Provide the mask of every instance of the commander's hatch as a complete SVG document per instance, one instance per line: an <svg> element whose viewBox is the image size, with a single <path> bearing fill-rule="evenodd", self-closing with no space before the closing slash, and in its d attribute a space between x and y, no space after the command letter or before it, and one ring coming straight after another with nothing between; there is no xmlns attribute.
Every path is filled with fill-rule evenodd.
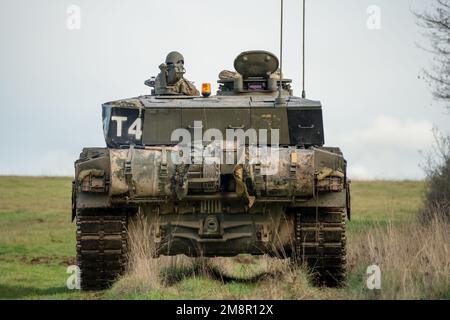
<svg viewBox="0 0 450 320"><path fill-rule="evenodd" d="M220 72L218 83L220 84L218 95L223 95L237 93L253 93L255 92L270 93L277 91L280 80L279 63L278 58L270 52L258 50L259 51L249 51L241 53L234 61L234 67L237 72L227 71ZM288 86L293 81L289 79L283 79L282 81L283 89L289 90Z"/></svg>

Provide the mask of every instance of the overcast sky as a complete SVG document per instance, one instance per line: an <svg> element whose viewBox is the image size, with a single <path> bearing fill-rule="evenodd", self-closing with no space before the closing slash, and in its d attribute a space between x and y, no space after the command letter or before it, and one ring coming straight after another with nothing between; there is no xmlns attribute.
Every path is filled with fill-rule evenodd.
<svg viewBox="0 0 450 320"><path fill-rule="evenodd" d="M224 69L232 69L234 59L241 51L261 49L278 53L279 37L279 0L230 0L224 1L186 0L94 0L1 0L0 8L0 174L41 175L72 175L74 162L83 146L104 146L101 118L101 102L150 93L142 82L158 72L158 67L169 51L178 50L184 54L188 78L198 85L204 82L216 83L218 73ZM341 147L349 162L351 177L361 179L387 178L404 179L420 179L424 175L418 164L424 161L420 151L427 153L433 140L431 130L435 125L445 132L450 132L450 117L432 98L426 83L419 77L423 67L428 67L432 58L416 44L427 45L427 39L422 36L411 11L427 9L433 1L393 0L308 0L307 5L307 98L323 101L326 145ZM294 94L301 95L301 19L300 0L285 0L284 75L293 79ZM76 29L67 10L73 4L80 9L80 29Z"/></svg>

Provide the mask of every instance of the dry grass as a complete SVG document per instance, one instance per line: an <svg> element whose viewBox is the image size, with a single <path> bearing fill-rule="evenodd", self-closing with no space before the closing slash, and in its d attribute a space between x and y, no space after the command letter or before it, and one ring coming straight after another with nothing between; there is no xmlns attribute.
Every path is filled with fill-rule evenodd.
<svg viewBox="0 0 450 320"><path fill-rule="evenodd" d="M215 258L191 258L181 255L171 257L163 256L155 258L155 248L152 240L153 234L152 223L141 216L139 216L129 224L129 243L128 266L126 274L114 285L113 291L115 295L130 294L144 294L154 291L169 290L176 284L186 279L207 279L223 285L230 282L238 282L244 284L263 283L267 289L261 291L263 295L253 296L244 296L218 290L214 294L214 298L254 298L258 299L281 296L285 293L274 284L281 282L287 285L303 286L305 290L309 287L307 273L292 271L289 261L265 257L255 257L243 255L232 258L219 257Z"/></svg>
<svg viewBox="0 0 450 320"><path fill-rule="evenodd" d="M155 249L151 241L153 236L152 223L141 217L131 222L129 228L129 261L127 273L113 286L112 293L115 298L125 295L137 297L154 292L162 292L162 296L180 298L186 294L176 287L184 281L195 281L200 286L198 289L205 298L212 299L329 299L336 298L335 292L312 287L310 280L311 276L305 267L294 268L288 259L279 259L266 256L255 257L248 255L241 255L230 258L223 257L209 258L190 258L181 255L172 257L163 256L154 258ZM191 292L192 298L196 298L195 294Z"/></svg>
<svg viewBox="0 0 450 320"><path fill-rule="evenodd" d="M113 288L113 296L128 295L144 296L156 292L163 293L155 297L183 298L190 294L195 299L202 298L225 299L409 299L436 299L449 297L450 279L450 224L440 215L436 215L428 224L415 223L395 224L390 222L377 225L363 233L356 233L350 236L348 250L348 261L349 281L346 287L339 289L317 288L311 285L310 276L306 268L293 268L288 260L282 260L265 256L257 257L243 255L232 258L189 258L182 256L153 258L154 252L151 239L152 233L151 224L141 218L130 225L130 251L128 272ZM371 291L366 288L366 268L373 264L380 266L382 274L382 290Z"/></svg>
<svg viewBox="0 0 450 320"><path fill-rule="evenodd" d="M360 285L355 287L353 293L355 298L408 299L430 299L449 298L450 288L450 223L440 214L436 214L426 225L418 222L398 225L389 224L376 226L365 233L357 234L349 239L348 258L350 272L365 272L365 267L374 264L380 266L382 283L380 291L372 295L365 287L365 281L359 281Z"/></svg>
<svg viewBox="0 0 450 320"><path fill-rule="evenodd" d="M318 288L311 285L311 276L306 268L293 268L288 260L282 260L265 256L257 257L242 255L231 258L190 258L182 256L154 258L151 223L141 217L130 224L130 239L129 266L127 274L116 283L110 294L111 298L192 299L435 299L450 298L450 225L439 209L426 224L417 219L418 203L406 211L407 205L403 204L394 207L402 212L402 219L396 213L392 219L387 215L369 214L372 219L370 224L359 216L356 222L360 227L353 226L348 233L348 281L346 286L340 289ZM366 286L366 268L374 264L381 267L381 290L369 291ZM403 188L409 186L406 181L399 192L405 192ZM398 201L409 197L409 193L405 193Z"/></svg>
<svg viewBox="0 0 450 320"><path fill-rule="evenodd" d="M138 215L135 219L130 222L128 228L129 238L128 265L126 274L114 285L114 291L119 294L126 293L140 294L162 289L180 281L187 277L193 277L193 278L205 276L210 273L209 261L206 259L198 258L192 259L183 255L155 257L156 250L153 239L153 224L142 215Z"/></svg>
<svg viewBox="0 0 450 320"><path fill-rule="evenodd" d="M115 287L118 293L128 292L131 288L137 293L145 292L159 288L159 281L158 277L159 267L157 260L153 258L154 252L154 246L151 238L151 225L145 222L142 217L138 217L138 219L130 222L128 230L129 234L128 245L129 245L127 275L118 282Z"/></svg>

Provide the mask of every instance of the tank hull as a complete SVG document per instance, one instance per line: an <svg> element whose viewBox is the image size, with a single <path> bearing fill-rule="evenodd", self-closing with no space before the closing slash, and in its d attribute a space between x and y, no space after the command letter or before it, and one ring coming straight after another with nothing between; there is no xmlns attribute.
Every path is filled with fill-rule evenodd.
<svg viewBox="0 0 450 320"><path fill-rule="evenodd" d="M322 148L303 149L294 147L278 148L268 158L254 161L247 155L241 164L221 164L214 161L188 164L178 163L172 154L179 154L175 147L152 147L145 149L115 149L101 148L85 149L76 164L76 178L74 184L74 216L77 209L88 209L129 208L140 212L152 223L153 239L158 254L167 255L185 254L189 256L231 256L244 253L257 255L262 254L288 257L292 255L295 231L295 210L322 208L348 208L348 181L344 178L345 162L341 154ZM266 172L260 169L265 166ZM277 159L273 159L275 152Z"/></svg>

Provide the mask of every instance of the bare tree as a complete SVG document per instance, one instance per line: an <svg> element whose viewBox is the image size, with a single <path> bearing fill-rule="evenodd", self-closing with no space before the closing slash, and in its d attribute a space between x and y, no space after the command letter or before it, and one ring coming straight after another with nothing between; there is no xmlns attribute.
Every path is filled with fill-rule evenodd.
<svg viewBox="0 0 450 320"><path fill-rule="evenodd" d="M424 71L434 97L438 100L444 102L446 108L450 111L450 0L433 0L433 4L431 9L423 13L415 13L419 26L423 27L430 40L431 46L429 50L433 55L433 64L429 69ZM429 154L427 163L424 169L427 177L427 184L426 197L422 214L423 221L431 221L430 217L437 216L442 216L450 220L450 136L441 133L436 129L434 130L435 142L433 145L433 151Z"/></svg>
<svg viewBox="0 0 450 320"><path fill-rule="evenodd" d="M445 103L446 108L450 110L450 0L433 0L432 9L423 13L415 13L418 19L418 24L425 29L431 43L431 47L429 50L433 55L433 65L427 70L425 70L425 76L429 83L432 90L433 94L436 99Z"/></svg>

